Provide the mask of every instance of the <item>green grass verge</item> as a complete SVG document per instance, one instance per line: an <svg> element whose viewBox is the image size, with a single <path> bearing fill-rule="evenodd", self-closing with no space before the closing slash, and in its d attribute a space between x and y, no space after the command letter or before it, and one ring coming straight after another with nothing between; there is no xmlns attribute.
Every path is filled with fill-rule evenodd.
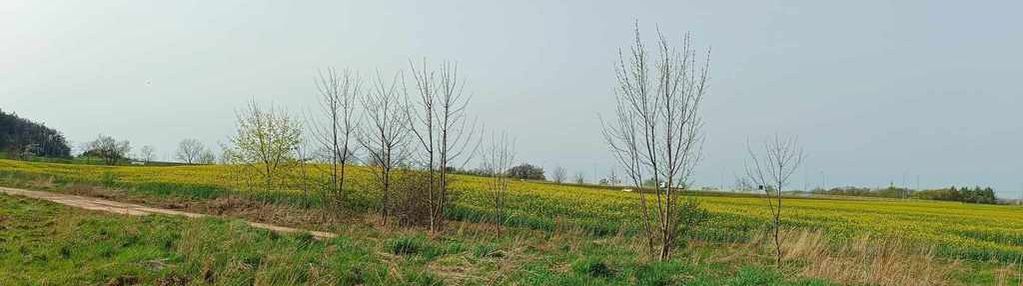
<svg viewBox="0 0 1023 286"><path fill-rule="evenodd" d="M823 281L809 280L788 281L781 273L762 267L716 264L693 264L677 261L647 263L636 260L637 254L620 245L589 241L575 237L558 239L515 232L501 238L477 234L459 234L433 239L414 233L382 233L369 228L326 241L315 240L309 235L282 235L250 227L239 221L216 219L189 219L157 215L134 217L80 210L42 201L0 195L0 285L140 284L285 285L308 284L353 285L523 284L528 285L672 285L682 283L692 285L824 285Z"/></svg>

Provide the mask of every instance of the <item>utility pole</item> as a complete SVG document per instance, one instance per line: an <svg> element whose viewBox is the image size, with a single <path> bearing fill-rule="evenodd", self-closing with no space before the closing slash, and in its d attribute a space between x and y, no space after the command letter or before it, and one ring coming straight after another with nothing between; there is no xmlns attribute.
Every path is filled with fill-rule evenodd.
<svg viewBox="0 0 1023 286"><path fill-rule="evenodd" d="M724 169L722 168L720 173L721 177L719 179L722 181L718 181L717 190L717 191L722 192L724 191Z"/></svg>
<svg viewBox="0 0 1023 286"><path fill-rule="evenodd" d="M826 181L825 176L823 170L820 171L821 184L820 188L822 189L826 189Z"/></svg>
<svg viewBox="0 0 1023 286"><path fill-rule="evenodd" d="M907 179L908 175L908 171L904 171L902 175L902 183L900 187L907 188L908 188L908 184Z"/></svg>
<svg viewBox="0 0 1023 286"><path fill-rule="evenodd" d="M810 168L803 168L804 174L804 179L803 177L804 185L803 190L809 193L810 191L808 185L808 169Z"/></svg>

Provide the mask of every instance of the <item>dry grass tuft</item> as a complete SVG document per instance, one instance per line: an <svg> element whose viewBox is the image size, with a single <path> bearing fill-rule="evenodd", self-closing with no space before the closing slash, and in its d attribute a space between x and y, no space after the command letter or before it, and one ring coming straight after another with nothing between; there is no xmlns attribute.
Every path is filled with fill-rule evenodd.
<svg viewBox="0 0 1023 286"><path fill-rule="evenodd" d="M85 184L73 183L64 188L64 191L69 194L81 196L101 198L104 199L111 199L119 197L116 195L114 190L109 190L99 187Z"/></svg>
<svg viewBox="0 0 1023 286"><path fill-rule="evenodd" d="M821 231L786 231L783 246L784 260L796 260L807 263L801 270L801 275L826 279L845 284L896 285L949 285L947 274L956 268L955 264L937 262L933 248L914 245L903 240L888 238L878 238L866 236L851 240L848 244L836 245L828 242Z"/></svg>
<svg viewBox="0 0 1023 286"><path fill-rule="evenodd" d="M53 177L46 176L48 177L40 177L33 179L28 183L30 187L41 189L47 189L45 190L53 189L57 186L55 182Z"/></svg>

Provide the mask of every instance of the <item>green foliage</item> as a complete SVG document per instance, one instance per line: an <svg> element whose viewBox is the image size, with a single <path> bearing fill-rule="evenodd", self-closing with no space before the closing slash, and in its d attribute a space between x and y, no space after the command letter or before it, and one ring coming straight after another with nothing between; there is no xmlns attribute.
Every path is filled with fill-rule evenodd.
<svg viewBox="0 0 1023 286"><path fill-rule="evenodd" d="M920 199L967 202L969 203L992 204L998 203L992 187L982 188L978 186L971 189L967 187L959 188L953 187L946 189L927 190L914 193L912 197Z"/></svg>
<svg viewBox="0 0 1023 286"><path fill-rule="evenodd" d="M437 249L422 235L411 235L409 236L401 236L387 242L387 251L392 254L406 257L419 256L428 260L434 258L442 252Z"/></svg>
<svg viewBox="0 0 1023 286"><path fill-rule="evenodd" d="M911 198L928 200L951 201L986 204L995 204L998 202L994 192L990 187L984 188L979 187L969 188L959 188L953 187L941 189L923 190L917 191L906 188L892 186L880 189L852 187L845 187L833 188L829 190L818 189L811 192L815 194L870 197L895 198Z"/></svg>
<svg viewBox="0 0 1023 286"><path fill-rule="evenodd" d="M769 285L776 284L782 277L780 274L767 268L761 267L743 267L727 284L740 286L743 285Z"/></svg>
<svg viewBox="0 0 1023 286"><path fill-rule="evenodd" d="M101 185L107 187L116 187L118 182L117 176L114 173L110 172L104 172L101 178Z"/></svg>
<svg viewBox="0 0 1023 286"><path fill-rule="evenodd" d="M507 170L508 176L511 178L525 180L546 180L543 168L526 163L519 165L515 166Z"/></svg>
<svg viewBox="0 0 1023 286"><path fill-rule="evenodd" d="M640 266L634 273L634 277L638 285L662 286L667 285L678 285L683 284L681 274L684 274L685 269L683 265L676 261L661 262L660 261Z"/></svg>
<svg viewBox="0 0 1023 286"><path fill-rule="evenodd" d="M734 264L691 265L678 260L697 259L709 247L748 242L756 234L762 232L766 216L763 198L746 194L693 192L700 203L678 210L697 220L684 224L696 226L685 231L684 238L700 240L665 264L639 262L635 250L617 241L628 240L638 234L637 214L638 194L612 187L559 185L532 181L511 182L506 220L502 220L511 239L497 238L474 231L453 231L432 239L404 232L396 235L356 234L354 238L317 242L306 236L292 236L248 229L271 243L285 243L302 251L319 248L329 254L324 260L332 277L329 284L381 284L383 280L405 285L414 280L429 283L431 277L446 281L453 278L447 271L457 271L458 284L494 284L468 277L490 277L497 265L524 265L505 274L497 284L582 285L624 284L629 285L721 285L740 274ZM906 201L787 198L783 226L823 230L830 243L845 243L861 234L890 235L935 246L938 256L985 261L996 259L1014 262L1023 246L1023 238L1014 233L1020 222L1018 208L911 200ZM233 177L231 166L120 167L53 164L0 160L0 185L24 186L60 192L65 186L102 185L109 173L116 179L114 195L132 199L158 198L162 201L198 201L227 196L249 202L325 208L322 197L290 189L266 190L244 188L245 177ZM255 266L253 277L230 280L244 283L260 280L262 284L324 281L310 273L297 274L268 267L276 261L270 253L228 244L240 254L235 258L211 259L210 269L225 269L232 265ZM455 176L451 209L445 214L454 220L492 222L493 214L484 178ZM186 233L179 227L174 235L147 234L125 239L130 245L151 244L154 249L176 253L194 233ZM352 166L349 199L366 205L361 211L372 210L377 194L364 190L369 169ZM615 275L595 277L572 268L590 258L601 261ZM64 244L49 246L48 262L66 256L75 259L76 249ZM117 257L119 250L111 246L100 246L95 257ZM401 270L391 273L380 270L382 258L397 264ZM203 263L198 264L180 277L202 276ZM366 226L341 224L339 233L348 233ZM279 262L302 266L303 259ZM231 241L231 237L211 236L211 240ZM150 276L136 275L145 285ZM549 242L553 240L577 240L585 242ZM220 228L249 229L243 225ZM148 236L163 237L147 243ZM397 256L393 250L410 248L416 251L401 250ZM219 233L219 229L202 232ZM524 246L514 241L525 240ZM259 280L271 276L275 279Z"/></svg>
<svg viewBox="0 0 1023 286"><path fill-rule="evenodd" d="M481 258L498 258L503 257L503 253L498 249L496 245L489 243L484 243L475 246L472 251L473 257L480 259Z"/></svg>
<svg viewBox="0 0 1023 286"><path fill-rule="evenodd" d="M891 198L907 198L911 196L914 191L906 188L892 186L885 188L879 189L860 187L851 187L838 187L827 190L819 189L812 190L812 193L817 194L849 196L874 197Z"/></svg>
<svg viewBox="0 0 1023 286"><path fill-rule="evenodd" d="M615 276L616 272L602 260L593 258L586 258L573 263L572 268L575 272L597 278L610 278Z"/></svg>
<svg viewBox="0 0 1023 286"><path fill-rule="evenodd" d="M115 165L121 162L130 161L128 154L131 150L130 142L126 140L118 141L111 137L100 134L95 140L86 143L85 150L79 157L93 157L101 159L106 165Z"/></svg>
<svg viewBox="0 0 1023 286"><path fill-rule="evenodd" d="M24 159L34 157L54 157L65 158L70 157L70 149L65 138L62 133L46 126L20 117L12 113L6 113L0 110L0 150L6 157Z"/></svg>
<svg viewBox="0 0 1023 286"><path fill-rule="evenodd" d="M709 220L712 214L708 211L700 206L700 203L698 199L691 197L686 198L686 199L678 213L679 217L679 226L682 237L678 242L683 243L688 239L697 237L693 234L698 230L700 225Z"/></svg>
<svg viewBox="0 0 1023 286"><path fill-rule="evenodd" d="M273 285L318 284L400 284L398 277L388 277L386 264L372 255L373 251L344 237L325 242L314 240L308 234L279 236L264 230L253 229L240 222L211 219L190 219L155 215L140 217L110 215L60 207L53 204L0 195L0 254L0 285L26 285L43 284L66 285L100 285L127 279L145 285L170 284L175 281L190 284L244 285L255 284Z"/></svg>

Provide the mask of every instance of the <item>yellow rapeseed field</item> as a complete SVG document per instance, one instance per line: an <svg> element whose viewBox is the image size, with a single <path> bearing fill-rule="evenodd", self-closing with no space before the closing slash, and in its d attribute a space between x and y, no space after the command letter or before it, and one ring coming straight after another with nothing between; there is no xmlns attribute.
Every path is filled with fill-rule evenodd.
<svg viewBox="0 0 1023 286"><path fill-rule="evenodd" d="M978 260L995 259L1014 262L1023 259L1023 208L1016 206L986 205L914 200L885 200L829 197L825 198L788 198L784 200L783 222L787 227L823 230L836 244L862 236L893 238L914 242L931 247L943 256ZM507 223L544 229L570 225L580 226L597 233L636 232L639 194L606 187L562 185L544 182L516 181L511 184ZM0 160L0 176L50 178L55 180L100 183L113 180L121 184L160 183L207 186L242 192L249 180L238 174L237 167L225 166L179 166L169 167L103 166L40 163ZM696 238L720 242L745 241L764 229L768 213L764 198L741 194L700 193L696 195L703 207L713 214L695 235ZM488 219L491 212L491 193L486 190L486 177L456 176L454 206L450 215L462 219ZM365 167L352 167L351 192L371 193L367 185L369 170Z"/></svg>

